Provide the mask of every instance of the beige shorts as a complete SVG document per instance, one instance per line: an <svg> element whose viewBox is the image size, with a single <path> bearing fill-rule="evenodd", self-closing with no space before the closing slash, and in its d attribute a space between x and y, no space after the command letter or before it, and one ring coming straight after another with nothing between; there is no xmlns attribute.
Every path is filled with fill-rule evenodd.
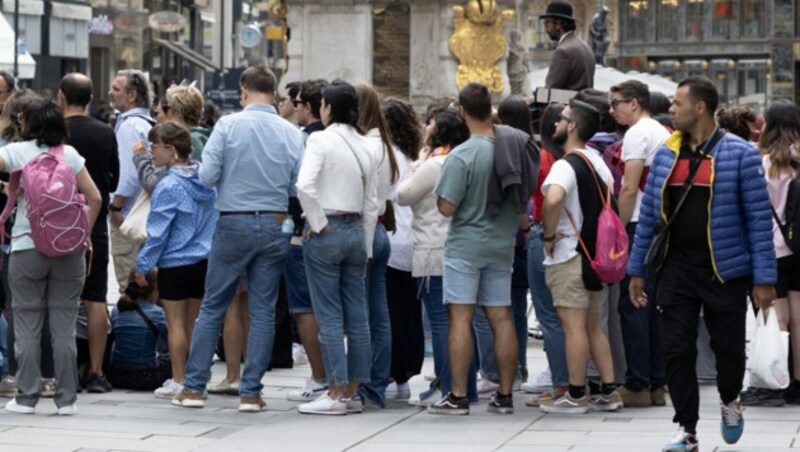
<svg viewBox="0 0 800 452"><path fill-rule="evenodd" d="M602 291L590 291L585 288L582 276L582 267L581 256L577 255L567 262L545 267L545 277L546 283L552 294L554 307L559 307L579 309L587 309L593 312L599 312L607 297L607 289L605 285Z"/></svg>

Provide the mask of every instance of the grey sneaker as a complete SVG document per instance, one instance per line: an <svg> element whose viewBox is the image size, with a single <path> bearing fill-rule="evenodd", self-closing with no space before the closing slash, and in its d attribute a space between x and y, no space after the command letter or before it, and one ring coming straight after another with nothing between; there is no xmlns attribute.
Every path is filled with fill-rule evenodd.
<svg viewBox="0 0 800 452"><path fill-rule="evenodd" d="M56 380L53 378L42 378L41 381L40 394L39 392L40 397L46 398L50 398L54 397L57 389Z"/></svg>
<svg viewBox="0 0 800 452"><path fill-rule="evenodd" d="M354 414L361 413L365 410L365 405L362 399L359 395L355 395L351 397L344 400L346 404L347 412L349 414Z"/></svg>
<svg viewBox="0 0 800 452"><path fill-rule="evenodd" d="M0 382L0 397L7 397L12 398L16 396L18 392L16 382L14 378L10 376L5 376Z"/></svg>
<svg viewBox="0 0 800 452"><path fill-rule="evenodd" d="M543 412L550 413L583 414L587 412L589 408L588 397L584 396L579 399L573 399L567 391L563 396L555 399L546 399L540 400L540 408Z"/></svg>
<svg viewBox="0 0 800 452"><path fill-rule="evenodd" d="M590 397L589 407L593 410L598 411L616 411L623 407L623 401L618 391L616 389L608 395L599 394Z"/></svg>

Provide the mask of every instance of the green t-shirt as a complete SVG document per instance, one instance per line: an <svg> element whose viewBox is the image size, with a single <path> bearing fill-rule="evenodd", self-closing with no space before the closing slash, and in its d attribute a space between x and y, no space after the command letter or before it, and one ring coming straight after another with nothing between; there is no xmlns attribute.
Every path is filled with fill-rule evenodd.
<svg viewBox="0 0 800 452"><path fill-rule="evenodd" d="M446 160L434 191L436 195L457 206L449 227L446 245L445 256L461 259L476 259L511 265L513 257L513 242L518 223L513 203L509 198L504 202L499 215L494 218L486 212L488 186L494 166L494 138L473 134L470 139L450 152Z"/></svg>

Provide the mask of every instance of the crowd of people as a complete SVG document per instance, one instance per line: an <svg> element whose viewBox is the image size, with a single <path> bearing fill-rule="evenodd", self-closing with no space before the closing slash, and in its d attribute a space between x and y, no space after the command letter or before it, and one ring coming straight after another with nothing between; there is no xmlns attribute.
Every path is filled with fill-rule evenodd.
<svg viewBox="0 0 800 452"><path fill-rule="evenodd" d="M13 397L4 408L15 413L34 413L39 397L53 396L60 415L75 414L78 391L106 392L116 388L148 390L180 407L202 408L208 393L238 395L240 412L266 410L262 380L267 370L281 365L276 356L287 320L311 370L305 387L287 393L301 414L346 415L401 398L434 414L468 415L473 404L486 397L489 413L514 413L513 390L534 393L526 403L548 413L580 413L664 405L669 394L680 429L664 451L696 450L700 377L715 379L719 390L723 440L735 444L744 430L743 405L800 404L800 356L794 357L787 390L751 387L744 391L747 298L791 332L800 324L800 266L785 235L794 198L789 194L800 154L800 110L787 100L771 103L762 119L745 106L718 110L719 97L713 82L699 76L683 80L670 100L632 79L603 92L584 88L567 104L552 103L533 117L528 100L512 95L495 108L486 86L470 83L457 96L433 100L421 118L406 99L384 97L371 85L315 79L288 84L280 91L270 70L254 65L243 72L240 81L242 111L218 117L194 86L171 86L154 105L150 82L140 70L119 71L108 94L118 114L113 128L87 115L93 84L84 74L65 75L54 101L30 90L14 90L13 79L2 73L0 171L18 171L43 153L57 153L73 174L88 213L85 249L57 258L40 253L31 230L25 186L20 191L3 278L5 315L0 317L0 395ZM609 231L603 212L610 208L624 227L630 249L611 250L610 259L627 256L627 276L613 281L597 269L598 235ZM544 340L548 369L533 374L526 365L528 290ZM423 368L426 321L431 337L435 373L426 391L413 395L407 382ZM106 303L109 255L122 296L110 314ZM210 368L222 342L227 375L212 385ZM700 376L696 357L710 346L715 364ZM792 335L792 355L800 352L800 340Z"/></svg>

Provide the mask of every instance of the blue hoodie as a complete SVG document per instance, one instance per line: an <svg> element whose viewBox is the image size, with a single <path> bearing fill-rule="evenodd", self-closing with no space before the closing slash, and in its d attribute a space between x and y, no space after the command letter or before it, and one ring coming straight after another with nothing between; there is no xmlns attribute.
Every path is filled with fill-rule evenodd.
<svg viewBox="0 0 800 452"><path fill-rule="evenodd" d="M216 191L205 186L200 182L198 174L198 164L185 167L172 167L167 174L158 184L153 192L151 200L151 209L147 222L147 241L138 254L137 271L146 275L154 266L168 268L194 264L208 257L219 213L215 209Z"/></svg>

